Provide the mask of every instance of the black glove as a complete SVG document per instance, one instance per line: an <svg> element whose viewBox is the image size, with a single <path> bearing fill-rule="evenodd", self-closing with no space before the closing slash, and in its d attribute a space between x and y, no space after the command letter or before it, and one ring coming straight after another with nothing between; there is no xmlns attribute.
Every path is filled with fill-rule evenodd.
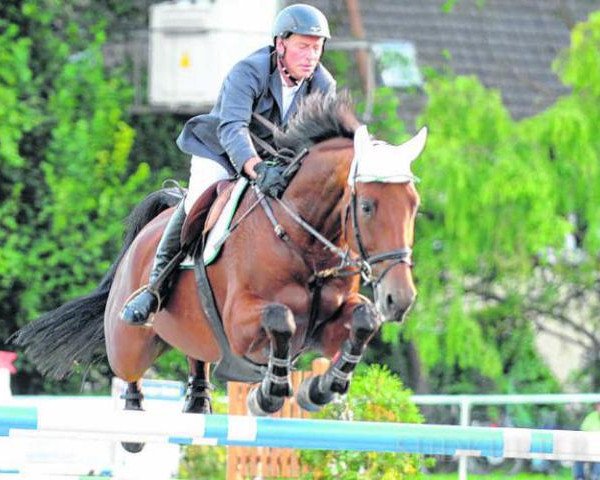
<svg viewBox="0 0 600 480"><path fill-rule="evenodd" d="M273 165L263 161L257 164L254 169L257 174L255 182L258 188L263 194L276 198L280 198L287 186L287 180L284 175L286 167L282 165Z"/></svg>

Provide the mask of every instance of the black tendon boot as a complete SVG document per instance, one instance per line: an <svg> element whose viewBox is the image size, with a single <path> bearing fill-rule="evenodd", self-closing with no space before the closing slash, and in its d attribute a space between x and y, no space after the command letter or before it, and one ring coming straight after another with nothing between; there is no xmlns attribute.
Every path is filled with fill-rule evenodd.
<svg viewBox="0 0 600 480"><path fill-rule="evenodd" d="M166 226L158 246L152 270L149 277L149 284L126 303L120 314L121 319L127 324L138 326L146 325L151 314L157 312L163 299L168 292L169 278L178 265L178 262L171 262L175 256L179 254L181 249L180 240L181 230L186 217L183 199L176 208Z"/></svg>

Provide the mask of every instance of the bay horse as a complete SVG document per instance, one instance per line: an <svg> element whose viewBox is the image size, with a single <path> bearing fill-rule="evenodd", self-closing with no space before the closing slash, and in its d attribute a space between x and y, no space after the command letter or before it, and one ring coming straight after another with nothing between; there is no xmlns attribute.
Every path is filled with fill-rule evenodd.
<svg viewBox="0 0 600 480"><path fill-rule="evenodd" d="M296 397L302 408L315 411L348 389L352 373L368 343L384 320L402 321L416 297L411 262L415 217L420 202L410 164L424 149L426 129L399 147L371 140L366 127L358 122L348 95L312 94L306 99L285 132L276 133L277 147L297 152L307 149L305 156L297 156L297 171L280 199L263 196L257 189L246 189L233 220L235 225L216 260L204 269L213 291L198 294L196 277L191 270L180 271L168 302L153 318L150 326L129 326L119 319L119 312L129 297L146 283L157 245L172 208L181 199L170 188L154 192L134 209L122 251L96 290L87 296L69 302L21 329L14 337L15 344L23 346L42 372L61 378L77 363L89 363L97 353L106 354L113 372L128 383L125 409L142 409L139 380L159 355L169 348L176 348L188 357L191 377L183 411L210 413L209 365L218 362L229 362L222 374L225 380L261 381L248 398L248 408L253 415L268 415L281 409L284 398L293 394L289 374L295 359L303 352L312 349L333 360L325 374L304 381ZM373 286L374 303L359 293L361 276ZM221 322L220 327L211 323L205 302L212 301ZM196 245L195 258L203 260Z"/></svg>

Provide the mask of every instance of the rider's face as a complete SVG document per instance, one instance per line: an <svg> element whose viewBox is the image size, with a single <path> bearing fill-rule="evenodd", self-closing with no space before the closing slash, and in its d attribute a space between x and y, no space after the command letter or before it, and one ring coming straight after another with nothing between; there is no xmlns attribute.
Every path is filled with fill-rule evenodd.
<svg viewBox="0 0 600 480"><path fill-rule="evenodd" d="M315 36L294 34L285 39L278 38L278 51L285 51L283 62L288 71L294 78L299 79L310 77L314 71L320 59L323 50L324 38Z"/></svg>

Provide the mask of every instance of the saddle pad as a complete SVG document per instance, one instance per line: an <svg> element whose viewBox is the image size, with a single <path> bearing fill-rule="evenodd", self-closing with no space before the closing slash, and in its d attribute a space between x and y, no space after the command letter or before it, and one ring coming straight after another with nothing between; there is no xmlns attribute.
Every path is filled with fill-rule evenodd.
<svg viewBox="0 0 600 480"><path fill-rule="evenodd" d="M210 265L217 257L224 243L224 239L228 234L228 230L240 200L248 185L249 181L244 177L240 177L237 181L231 192L230 198L224 207L219 217L208 234L203 253L203 261L206 266ZM187 269L193 268L194 260L189 254L179 267Z"/></svg>

